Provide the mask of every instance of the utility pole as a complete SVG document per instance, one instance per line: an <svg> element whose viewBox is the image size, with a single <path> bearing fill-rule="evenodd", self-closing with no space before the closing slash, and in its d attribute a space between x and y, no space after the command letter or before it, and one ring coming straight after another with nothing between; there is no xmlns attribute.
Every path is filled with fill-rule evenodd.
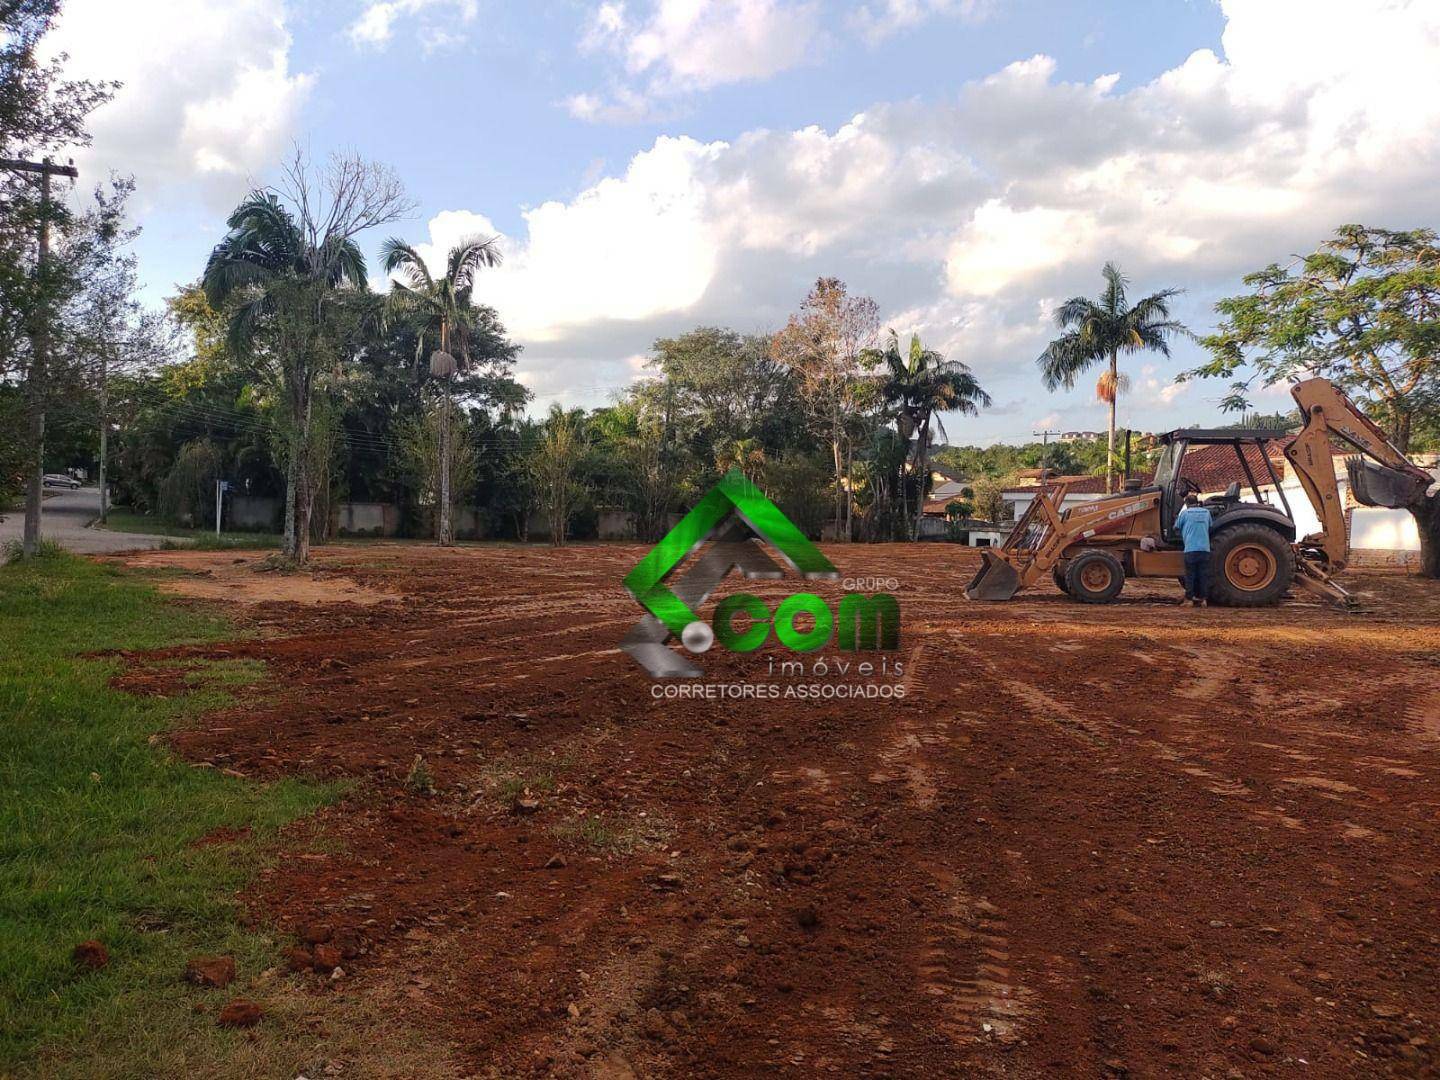
<svg viewBox="0 0 1440 1080"><path fill-rule="evenodd" d="M1040 431L1032 431L1032 436L1037 436L1042 438L1042 451L1041 482L1042 486L1048 478L1048 444L1050 436L1059 434L1059 432L1048 429Z"/></svg>
<svg viewBox="0 0 1440 1080"><path fill-rule="evenodd" d="M100 495L100 509L99 522L103 525L107 523L108 509L108 498L106 474L108 434L108 420L107 416L108 396L107 367L108 351L106 345L102 342L100 348L99 401L99 458L98 479Z"/></svg>
<svg viewBox="0 0 1440 1080"><path fill-rule="evenodd" d="M48 391L49 303L45 293L50 241L49 230L51 176L58 175L76 178L79 172L72 165L57 166L47 157L40 163L0 158L0 169L40 174L41 190L38 254L35 279L40 283L38 309L31 313L30 333L32 348L30 369L27 376L28 432L33 458L27 478L22 549L23 558L35 557L39 548L43 493L44 442Z"/></svg>

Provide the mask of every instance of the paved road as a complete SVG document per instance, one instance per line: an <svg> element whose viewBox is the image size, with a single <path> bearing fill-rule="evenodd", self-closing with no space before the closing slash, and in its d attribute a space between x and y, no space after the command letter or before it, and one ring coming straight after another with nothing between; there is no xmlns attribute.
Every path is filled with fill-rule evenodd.
<svg viewBox="0 0 1440 1080"><path fill-rule="evenodd" d="M44 499L41 529L42 537L59 543L68 550L81 553L101 553L157 547L167 538L161 536L111 531L87 527L99 516L99 490L94 486L71 491L62 491ZM0 545L23 538L23 508L11 512L6 512L0 524Z"/></svg>

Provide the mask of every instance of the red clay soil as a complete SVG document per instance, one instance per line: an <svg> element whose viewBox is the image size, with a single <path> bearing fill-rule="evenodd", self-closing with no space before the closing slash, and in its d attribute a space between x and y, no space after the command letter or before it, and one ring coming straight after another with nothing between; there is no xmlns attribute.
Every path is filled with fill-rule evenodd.
<svg viewBox="0 0 1440 1080"><path fill-rule="evenodd" d="M796 677L767 673L791 653L705 654L703 683L903 684L904 699L667 700L617 644L640 612L619 581L644 550L629 546L429 548L383 545L319 551L320 578L344 577L396 599L372 605L263 603L247 615L265 632L249 641L153 654L250 656L266 662L280 689L175 737L186 757L260 778L295 773L359 778L354 797L291 835L292 851L246 897L255 915L295 934L297 964L343 965L348 993L397 987L409 1020L452 1043L462 1068L481 1076L1411 1076L1440 1074L1440 585L1411 578L1351 575L1363 610L1346 615L1303 597L1266 611L1177 609L1171 582L1132 583L1111 607L1076 606L1049 586L996 606L961 599L975 554L943 545L828 548L844 575L895 577L903 614L901 675ZM745 586L775 598L796 589L794 582Z"/></svg>

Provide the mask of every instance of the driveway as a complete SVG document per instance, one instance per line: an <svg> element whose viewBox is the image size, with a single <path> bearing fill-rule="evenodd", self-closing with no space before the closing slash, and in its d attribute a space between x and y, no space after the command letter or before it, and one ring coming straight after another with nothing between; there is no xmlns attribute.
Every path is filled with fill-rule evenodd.
<svg viewBox="0 0 1440 1080"><path fill-rule="evenodd" d="M42 538L55 541L70 551L80 553L104 553L140 549L158 548L167 537L88 528L89 524L98 518L100 507L99 488L85 487L77 490L57 492L44 499L41 526ZM24 518L23 508L6 512L0 524L0 545L22 539Z"/></svg>

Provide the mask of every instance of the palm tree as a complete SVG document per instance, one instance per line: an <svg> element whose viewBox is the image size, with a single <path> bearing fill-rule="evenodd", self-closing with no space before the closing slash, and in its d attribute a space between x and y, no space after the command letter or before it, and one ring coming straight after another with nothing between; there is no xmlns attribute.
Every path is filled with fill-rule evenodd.
<svg viewBox="0 0 1440 1080"><path fill-rule="evenodd" d="M918 536L928 481L933 420L941 435L946 436L940 414L950 411L975 416L980 408L989 406L992 401L965 364L947 358L937 351L924 348L917 334L912 336L907 353L902 353L898 336L891 328L886 346L879 356L886 369L883 393L886 402L894 408L897 429L902 439L911 446L910 459L913 474L918 478L917 503L911 527L912 534Z"/></svg>
<svg viewBox="0 0 1440 1080"><path fill-rule="evenodd" d="M1113 263L1106 262L1102 272L1107 286L1097 301L1078 296L1065 301L1054 313L1055 323L1064 332L1049 344L1037 360L1047 389L1072 388L1080 374L1096 364L1109 362L1097 381L1096 396L1108 404L1107 492L1114 489L1117 399L1127 383L1118 370L1118 354L1153 349L1169 357L1169 339L1174 335L1189 335L1189 331L1170 315L1170 300L1182 290L1167 289L1151 295L1128 307L1126 292L1127 280Z"/></svg>
<svg viewBox="0 0 1440 1080"><path fill-rule="evenodd" d="M470 361L469 342L476 325L476 310L470 300L476 275L482 267L495 267L501 260L496 237L481 239L476 237L463 240L449 251L445 274L436 280L415 248L399 239L389 239L382 248L384 269L389 273L400 273L401 279L394 282L387 303L388 313L410 324L417 333L417 362L423 357L427 339L435 345L429 361L431 375L442 380L444 396L441 424L437 543L445 547L453 544L450 487L450 438L453 379Z"/></svg>
<svg viewBox="0 0 1440 1080"><path fill-rule="evenodd" d="M764 470L766 463L766 454L760 439L747 437L726 440L718 444L715 450L715 470L723 475L734 469L739 469L746 478L763 489Z"/></svg>
<svg viewBox="0 0 1440 1080"><path fill-rule="evenodd" d="M201 282L207 301L218 310L233 304L226 341L236 357L249 358L265 333L280 372L286 408L287 474L284 553L302 564L308 557L313 491L306 459L311 436L311 407L315 376L324 364L327 332L335 309L346 293L365 288L366 264L358 245L347 235L331 233L318 240L272 192L253 191L227 219L228 234L211 252Z"/></svg>

